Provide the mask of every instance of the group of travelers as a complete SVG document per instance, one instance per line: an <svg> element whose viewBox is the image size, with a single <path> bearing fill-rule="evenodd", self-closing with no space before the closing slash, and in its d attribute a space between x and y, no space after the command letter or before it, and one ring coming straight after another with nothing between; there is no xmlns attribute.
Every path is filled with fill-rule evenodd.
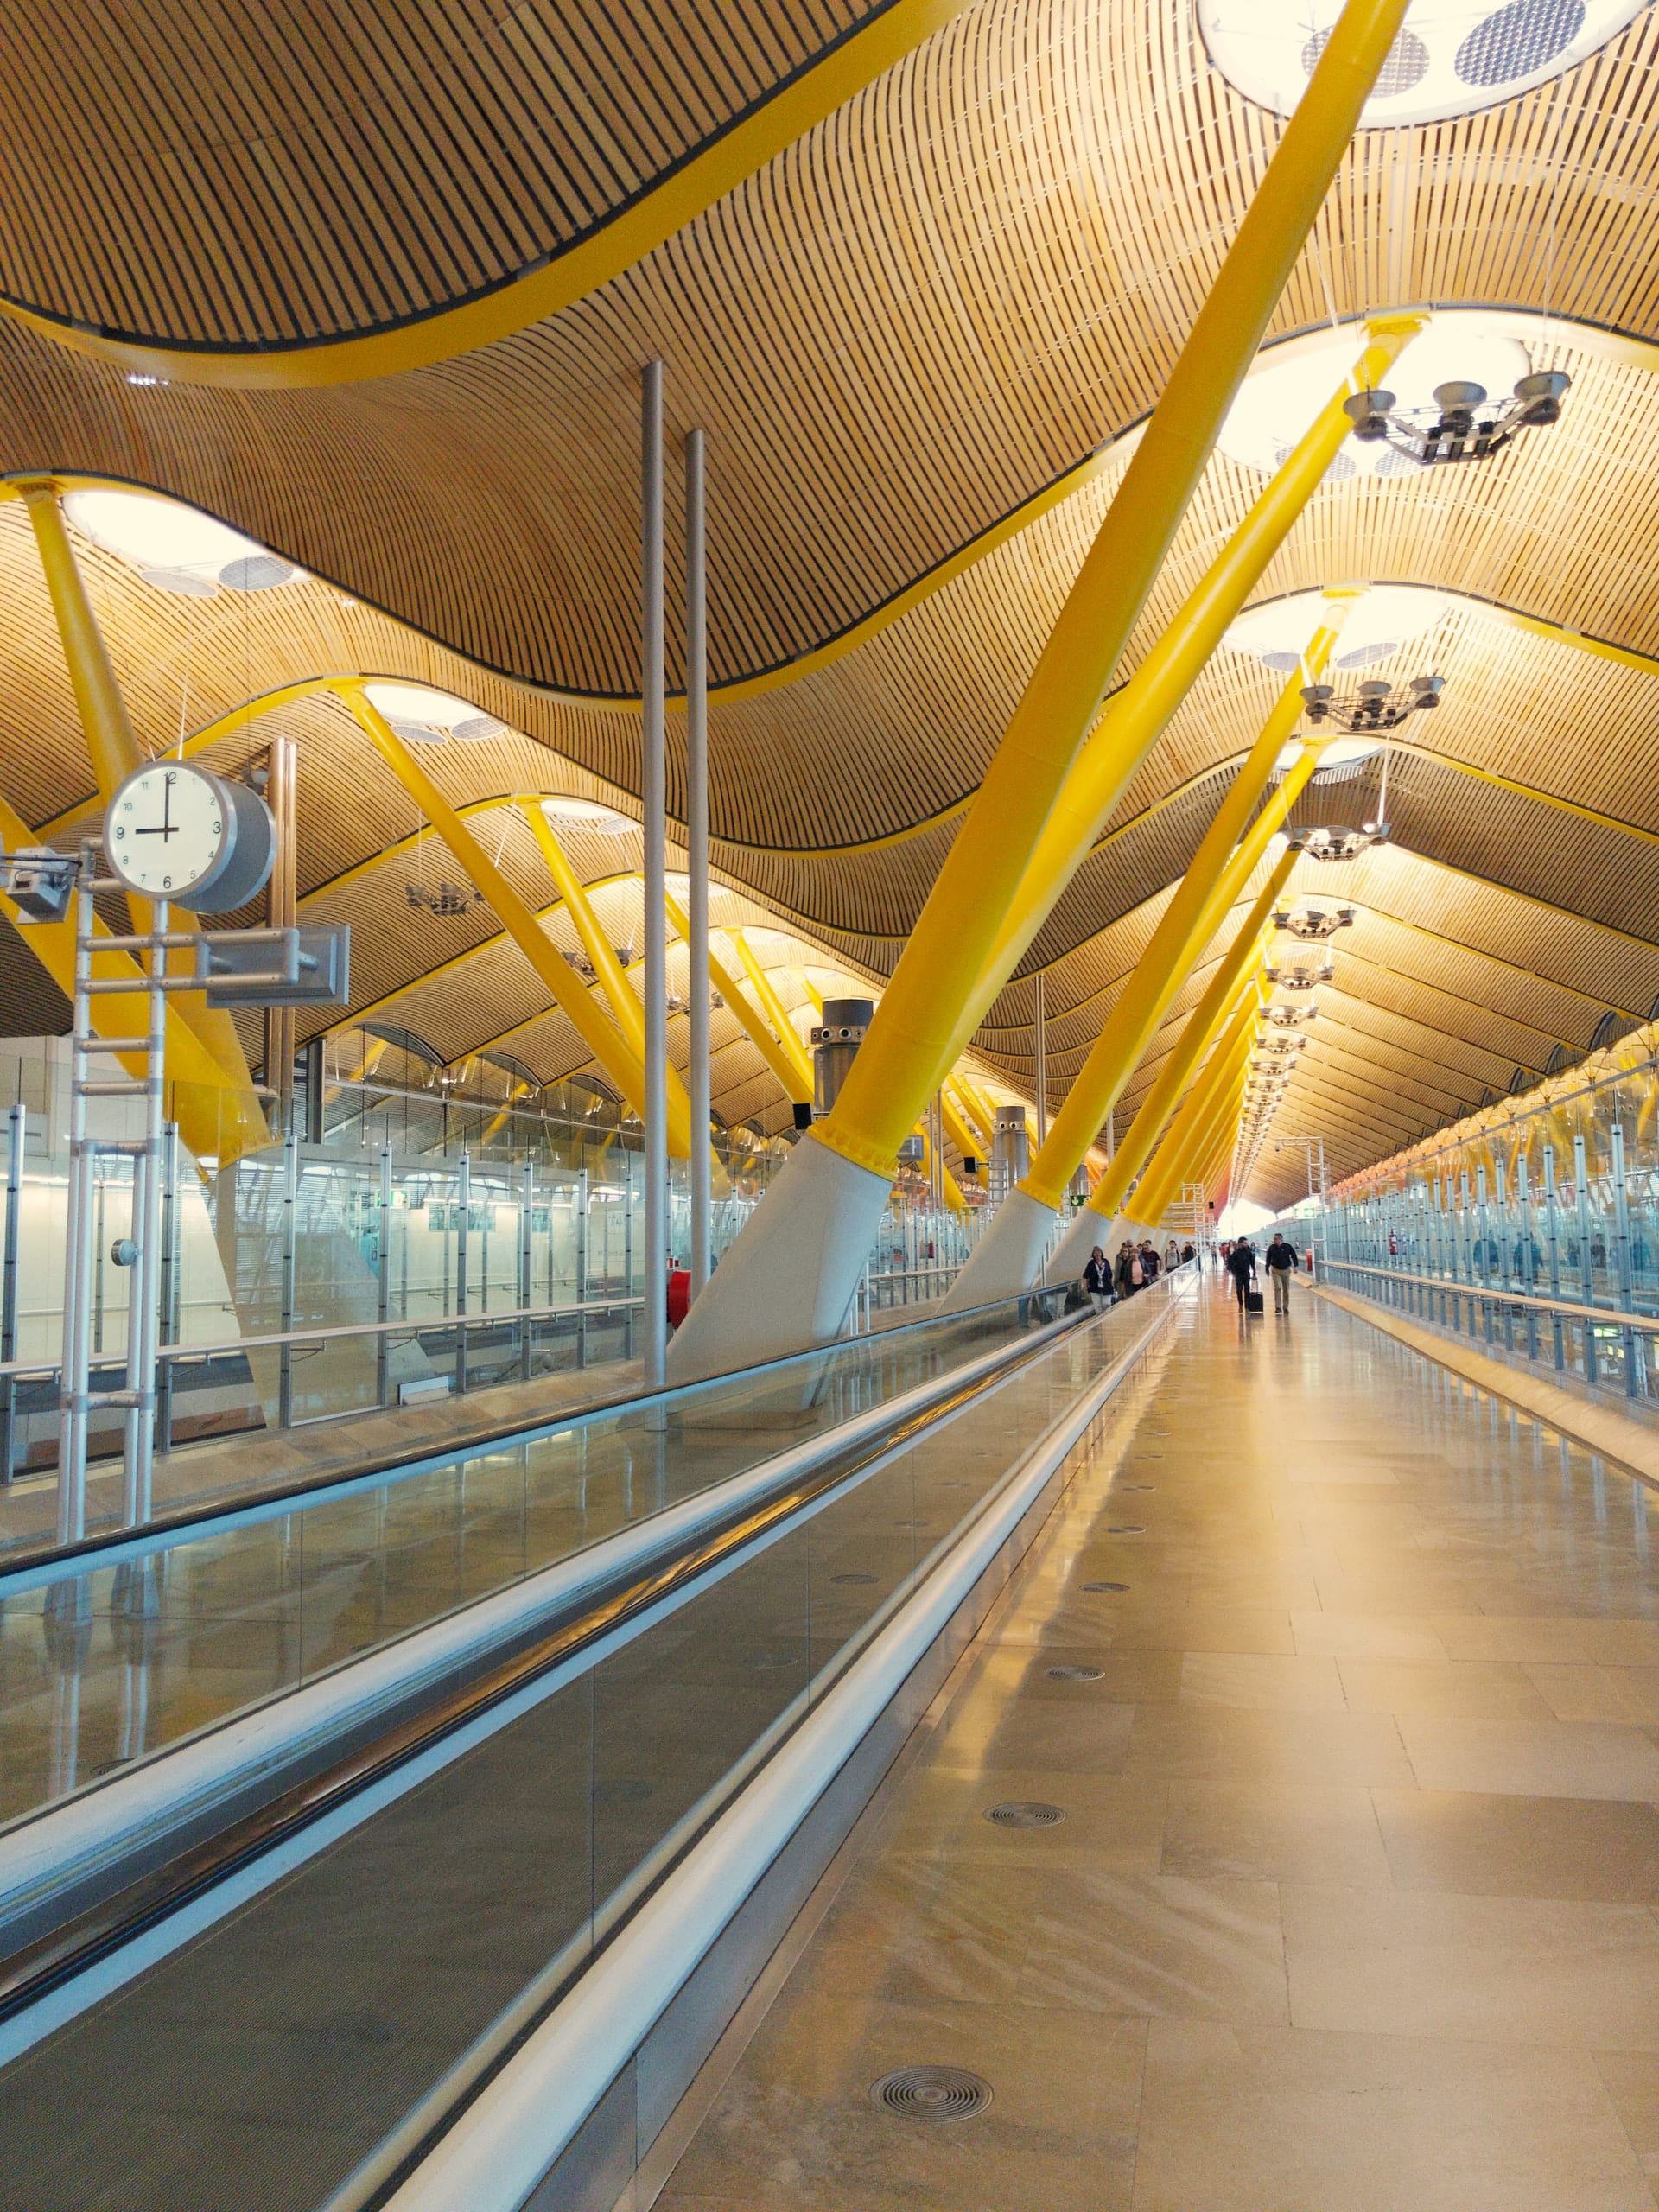
<svg viewBox="0 0 1659 2212"><path fill-rule="evenodd" d="M1258 1264L1264 1270L1273 1287L1274 1312L1289 1313L1289 1283L1298 1264L1298 1250L1277 1230L1262 1255L1248 1236L1223 1243L1220 1248L1223 1264L1232 1281L1236 1300L1242 1311L1252 1311L1249 1294L1258 1274Z"/></svg>

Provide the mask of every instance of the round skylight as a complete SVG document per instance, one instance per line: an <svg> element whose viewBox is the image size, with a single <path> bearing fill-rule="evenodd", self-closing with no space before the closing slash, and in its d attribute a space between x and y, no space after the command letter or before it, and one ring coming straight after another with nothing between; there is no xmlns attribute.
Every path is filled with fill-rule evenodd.
<svg viewBox="0 0 1659 2212"><path fill-rule="evenodd" d="M1265 474L1276 469L1350 374L1364 342L1363 327L1356 323L1330 333L1316 344L1302 344L1264 355L1242 386L1217 437L1218 447L1230 460ZM1476 310L1440 313L1401 353L1383 380L1401 409L1433 408L1434 387L1448 380L1476 381L1495 397L1507 395L1532 366L1525 347ZM1324 480L1334 483L1364 473L1384 476L1420 474L1420 463L1385 442L1363 442L1349 436Z"/></svg>
<svg viewBox="0 0 1659 2212"><path fill-rule="evenodd" d="M1349 612L1330 666L1332 671L1349 674L1386 658L1435 626L1448 604L1443 596L1427 589L1408 586L1381 586L1367 590ZM1307 591L1262 604L1243 613L1224 633L1223 642L1229 649L1254 656L1270 670L1287 674L1294 671L1313 632L1327 615L1331 604L1321 591Z"/></svg>
<svg viewBox="0 0 1659 2212"><path fill-rule="evenodd" d="M639 826L602 803L573 796L556 795L543 798L542 808L546 820L556 830L589 835L620 836Z"/></svg>
<svg viewBox="0 0 1659 2212"><path fill-rule="evenodd" d="M118 490L84 488L69 493L63 502L70 521L85 537L129 562L156 588L184 596L210 596L221 587L241 591L260 591L301 579L303 572L214 518L165 499Z"/></svg>
<svg viewBox="0 0 1659 2212"><path fill-rule="evenodd" d="M1362 129L1425 123L1465 114L1515 97L1560 74L1609 41L1641 12L1643 0L1414 0L1360 118ZM1198 19L1206 49L1216 67L1245 97L1283 116L1295 109L1340 13L1341 0L1198 0Z"/></svg>
<svg viewBox="0 0 1659 2212"><path fill-rule="evenodd" d="M471 742L500 734L503 725L469 702L430 687L388 682L374 682L364 686L365 696L400 737L419 743L441 743L451 739Z"/></svg>
<svg viewBox="0 0 1659 2212"><path fill-rule="evenodd" d="M1369 734L1337 736L1321 748L1319 767L1313 781L1338 780L1355 772L1359 766L1381 750L1383 741L1380 736ZM1304 749L1300 740L1292 740L1282 748L1275 765L1275 773L1283 774L1295 766Z"/></svg>

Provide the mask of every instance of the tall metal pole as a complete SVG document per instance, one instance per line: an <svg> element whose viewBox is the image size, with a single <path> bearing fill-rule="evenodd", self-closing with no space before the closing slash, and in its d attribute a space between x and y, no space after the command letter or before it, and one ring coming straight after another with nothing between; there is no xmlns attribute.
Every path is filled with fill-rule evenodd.
<svg viewBox="0 0 1659 2212"><path fill-rule="evenodd" d="M1045 979L1040 969L1034 976L1035 1081L1038 1146L1040 1151L1047 1140L1047 1094L1046 1081Z"/></svg>
<svg viewBox="0 0 1659 2212"><path fill-rule="evenodd" d="M266 798L276 825L276 859L267 889L266 923L271 928L293 928L297 919L296 774L296 747L293 738L274 738L269 750ZM293 1005L269 1007L264 1016L264 1083L274 1096L275 1119L284 1134L292 1127L296 1017Z"/></svg>
<svg viewBox="0 0 1659 2212"><path fill-rule="evenodd" d="M709 1277L712 1190L709 1141L711 1116L709 920L709 803L708 769L705 440L701 429L688 433L685 461L687 750L686 754L687 845L689 874L687 957L690 1025L688 1087L690 1109L690 1185L691 1217L690 1293L693 1298Z"/></svg>
<svg viewBox="0 0 1659 2212"><path fill-rule="evenodd" d="M642 795L644 842L644 981L645 1042L644 1135L645 1179L643 1380L645 1389L659 1389L665 1381L668 1173L667 1163L666 1008L664 613L663 364L653 360L645 366L642 396L643 614L642 719ZM707 1137L693 1128L692 1147Z"/></svg>

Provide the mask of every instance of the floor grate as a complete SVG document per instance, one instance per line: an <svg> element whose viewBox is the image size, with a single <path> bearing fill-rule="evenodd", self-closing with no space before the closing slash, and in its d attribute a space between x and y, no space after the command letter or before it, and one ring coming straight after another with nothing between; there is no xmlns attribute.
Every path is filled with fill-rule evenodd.
<svg viewBox="0 0 1659 2212"><path fill-rule="evenodd" d="M1059 1681L1096 1681L1104 1679L1104 1670L1100 1667L1085 1664L1064 1664L1050 1667L1046 1671L1049 1678Z"/></svg>
<svg viewBox="0 0 1659 2212"><path fill-rule="evenodd" d="M1001 1827L1022 1829L1051 1827L1065 1821L1067 1816L1063 1808L1040 1801L1007 1801L989 1808L983 1816L991 1823Z"/></svg>
<svg viewBox="0 0 1659 2212"><path fill-rule="evenodd" d="M878 1577L874 1573L861 1572L845 1572L834 1574L829 1578L833 1585L844 1586L868 1586L877 1582Z"/></svg>
<svg viewBox="0 0 1659 2212"><path fill-rule="evenodd" d="M1085 1593L1120 1593L1127 1591L1130 1586L1125 1582L1107 1580L1091 1580L1081 1586Z"/></svg>
<svg viewBox="0 0 1659 2212"><path fill-rule="evenodd" d="M1144 1533L1144 1528L1141 1524L1108 1524L1105 1533L1115 1535L1123 1535Z"/></svg>
<svg viewBox="0 0 1659 2212"><path fill-rule="evenodd" d="M882 2077L871 2086L870 2097L879 2108L888 2113L910 2120L935 2122L963 2120L983 2112L992 2101L992 2088L983 2079L962 2069L949 2066L923 2065L900 2069Z"/></svg>

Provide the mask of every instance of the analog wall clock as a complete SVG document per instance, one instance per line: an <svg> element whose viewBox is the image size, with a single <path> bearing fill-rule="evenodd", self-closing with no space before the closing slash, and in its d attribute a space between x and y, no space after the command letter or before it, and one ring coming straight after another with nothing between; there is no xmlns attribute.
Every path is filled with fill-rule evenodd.
<svg viewBox="0 0 1659 2212"><path fill-rule="evenodd" d="M113 796L105 823L105 851L112 871L129 889L149 899L168 899L196 912L226 912L244 905L264 886L275 856L275 825L268 806L255 791L188 762L162 760L148 763L126 778Z"/></svg>

